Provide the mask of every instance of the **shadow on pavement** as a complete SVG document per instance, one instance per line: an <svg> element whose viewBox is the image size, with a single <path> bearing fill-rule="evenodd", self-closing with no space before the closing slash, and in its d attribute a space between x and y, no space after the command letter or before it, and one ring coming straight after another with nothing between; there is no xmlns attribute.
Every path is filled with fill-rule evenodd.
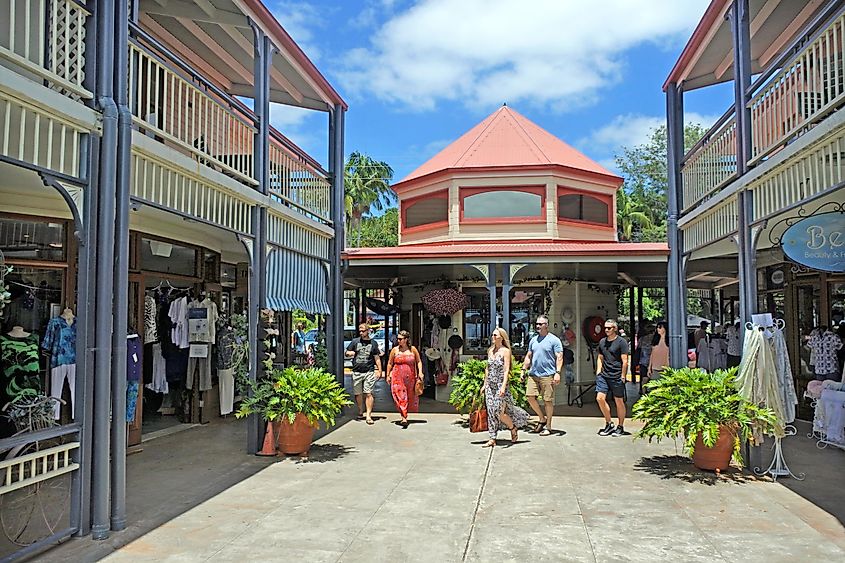
<svg viewBox="0 0 845 563"><path fill-rule="evenodd" d="M643 457L634 466L635 470L649 473L665 479L678 479L686 482L713 486L720 482L743 483L760 480L759 479L734 467L720 473L709 472L696 468L689 457L677 455L661 455L659 456Z"/></svg>
<svg viewBox="0 0 845 563"><path fill-rule="evenodd" d="M313 444L310 450L309 457L305 458L299 458L297 463L323 463L336 461L348 455L357 452L356 448L350 447L341 444L327 443L322 444Z"/></svg>

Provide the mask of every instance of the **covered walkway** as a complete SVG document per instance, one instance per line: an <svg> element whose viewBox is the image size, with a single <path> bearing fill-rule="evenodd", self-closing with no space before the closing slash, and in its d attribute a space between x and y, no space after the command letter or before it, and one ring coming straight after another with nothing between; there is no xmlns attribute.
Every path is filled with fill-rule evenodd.
<svg viewBox="0 0 845 563"><path fill-rule="evenodd" d="M845 461L845 451L820 451L800 434L784 442L793 470L810 472L801 496L787 487L733 472L720 478L695 471L670 442L659 445L623 438L600 438L595 435L599 422L588 404L578 414L559 419L566 434L544 437L524 433L514 445L503 439L494 451L479 447L487 435L470 435L455 414L431 413L416 415L407 431L391 423L396 417L392 412L372 426L349 420L317 442L309 460L268 460L242 455L242 440L227 439L227 434L244 432L241 422L219 422L147 443L144 453L129 458L129 511L141 514L130 528L102 543L79 538L48 553L44 561L296 561L645 561L832 561L845 559L845 501L826 496L824 486ZM176 441L184 455L164 460L157 449L173 451L175 445Z"/></svg>

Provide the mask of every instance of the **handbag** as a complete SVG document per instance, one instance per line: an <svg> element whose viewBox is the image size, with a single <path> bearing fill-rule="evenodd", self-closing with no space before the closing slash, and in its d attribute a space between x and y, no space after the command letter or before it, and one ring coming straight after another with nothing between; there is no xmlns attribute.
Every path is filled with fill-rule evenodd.
<svg viewBox="0 0 845 563"><path fill-rule="evenodd" d="M470 432L475 433L484 432L488 430L488 424L487 409L484 407L470 413L469 422Z"/></svg>
<svg viewBox="0 0 845 563"><path fill-rule="evenodd" d="M424 391L424 382L418 379L417 380L415 384L415 394L418 396L422 395Z"/></svg>
<svg viewBox="0 0 845 563"><path fill-rule="evenodd" d="M442 371L435 374L435 385L447 385L449 376L448 372Z"/></svg>

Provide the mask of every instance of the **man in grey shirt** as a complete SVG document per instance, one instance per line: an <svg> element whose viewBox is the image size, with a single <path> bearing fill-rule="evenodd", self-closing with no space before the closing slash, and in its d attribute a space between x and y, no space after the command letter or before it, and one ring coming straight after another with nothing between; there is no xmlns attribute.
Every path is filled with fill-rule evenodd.
<svg viewBox="0 0 845 563"><path fill-rule="evenodd" d="M552 419L554 412L554 402L555 388L560 382L563 365L563 347L560 339L549 331L549 321L547 316L543 315L536 318L536 327L538 334L531 338L523 365L523 371L528 373L526 384L526 397L529 404L538 416L539 422L537 430L541 436L548 436L552 429ZM541 409L537 398L541 394L543 399L545 409Z"/></svg>

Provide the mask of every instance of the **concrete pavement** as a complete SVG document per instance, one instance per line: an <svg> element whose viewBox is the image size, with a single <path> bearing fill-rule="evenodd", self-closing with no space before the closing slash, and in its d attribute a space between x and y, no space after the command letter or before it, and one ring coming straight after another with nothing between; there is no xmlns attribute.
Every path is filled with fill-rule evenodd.
<svg viewBox="0 0 845 563"><path fill-rule="evenodd" d="M557 419L565 434L542 437L522 432L516 445L503 438L494 450L480 448L487 434L469 434L455 414L420 414L406 431L392 423L398 417L391 413L372 426L351 421L318 440L308 461L291 458L259 467L250 462L247 477L143 534L136 530L113 535L105 544L82 538L52 551L43 560L170 561L370 561L670 561L845 561L845 532L839 520L785 487L734 471L721 477L696 471L671 442L658 445L630 439L595 436L601 422L595 417L569 417ZM182 433L186 435L214 429L206 427Z"/></svg>

